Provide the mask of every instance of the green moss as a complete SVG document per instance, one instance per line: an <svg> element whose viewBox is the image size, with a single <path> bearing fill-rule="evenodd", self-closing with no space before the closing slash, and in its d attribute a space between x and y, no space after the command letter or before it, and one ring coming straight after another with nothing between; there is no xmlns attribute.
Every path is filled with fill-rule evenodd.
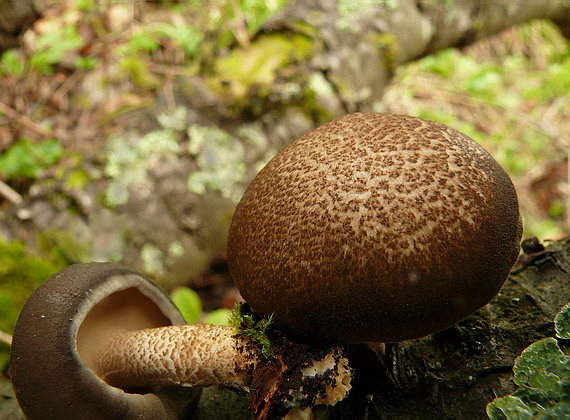
<svg viewBox="0 0 570 420"><path fill-rule="evenodd" d="M305 59L313 53L313 44L309 37L298 34L269 34L261 36L248 46L237 48L224 57L218 59L214 66L213 73L208 82L209 86L215 91L229 98L239 106L245 106L251 93L258 97L264 98L269 94L281 70L293 63Z"/></svg>
<svg viewBox="0 0 570 420"><path fill-rule="evenodd" d="M22 242L18 241L6 242L0 238L0 331L12 334L19 313L30 294L47 278L63 267L63 262L51 257L45 259L28 251ZM0 346L0 371L4 369L7 362L7 346Z"/></svg>
<svg viewBox="0 0 570 420"><path fill-rule="evenodd" d="M134 85L144 88L151 89L158 88L160 84L158 78L151 73L146 62L143 60L136 57L124 57L119 62L119 67Z"/></svg>
<svg viewBox="0 0 570 420"><path fill-rule="evenodd" d="M80 224L75 224L67 230L60 230L54 229L42 231L39 235L40 248L57 255L59 260L68 264L76 262L89 261L93 253L92 245L87 241L87 237L84 230Z"/></svg>
<svg viewBox="0 0 570 420"><path fill-rule="evenodd" d="M249 305L238 303L232 311L229 317L229 325L237 330L237 333L251 339L260 346L262 354L267 358L270 359L274 357L273 348L270 340L268 336L268 331L273 322L273 316L266 318L261 318L249 310Z"/></svg>
<svg viewBox="0 0 570 420"><path fill-rule="evenodd" d="M335 102L336 94L332 86L322 73L317 72L312 74L304 87L303 100L299 104L305 114L309 116L311 120L315 121L319 124L323 124L331 120L334 116L334 110L327 108L327 105L334 104Z"/></svg>
<svg viewBox="0 0 570 420"><path fill-rule="evenodd" d="M382 60L388 70L394 72L399 64L399 45L396 38L392 34L386 33L374 33L370 35L370 40L375 47L379 52L382 58Z"/></svg>

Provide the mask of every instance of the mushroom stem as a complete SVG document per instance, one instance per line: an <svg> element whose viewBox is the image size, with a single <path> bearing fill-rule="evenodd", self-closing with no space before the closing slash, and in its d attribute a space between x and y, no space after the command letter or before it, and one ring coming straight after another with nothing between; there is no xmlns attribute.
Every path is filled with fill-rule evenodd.
<svg viewBox="0 0 570 420"><path fill-rule="evenodd" d="M95 368L96 373L110 385L127 389L166 384L174 384L190 386L202 386L221 385L246 390L251 380L251 374L254 366L259 360L261 354L251 340L237 336L233 328L224 326L200 324L171 326L132 331L118 331L111 334L103 344Z"/></svg>
<svg viewBox="0 0 570 420"><path fill-rule="evenodd" d="M133 331L115 331L103 342L94 361L93 371L108 384L127 390L169 384L188 386L205 386L218 385L237 389L251 394L252 408L258 419L277 418L299 408L310 408L319 404L333 405L345 398L351 386L352 371L341 347L335 346L327 349L289 342L287 352L307 355L290 363L286 354L277 354L273 361L264 357L259 346L251 339L238 335L233 327L200 324L151 328Z"/></svg>

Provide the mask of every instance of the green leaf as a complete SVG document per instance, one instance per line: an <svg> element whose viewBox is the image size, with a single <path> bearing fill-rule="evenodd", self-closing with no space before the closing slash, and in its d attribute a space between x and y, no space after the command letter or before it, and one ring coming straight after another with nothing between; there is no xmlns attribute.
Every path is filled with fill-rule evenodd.
<svg viewBox="0 0 570 420"><path fill-rule="evenodd" d="M173 301L179 309L183 316L186 322L190 324L199 322L202 311L202 304L199 296L195 291L187 287L179 287L172 292L171 297Z"/></svg>
<svg viewBox="0 0 570 420"><path fill-rule="evenodd" d="M0 234L0 331L11 334L13 330L18 316L25 302L34 289L38 287L45 279L63 267L64 262L54 255L41 255L34 252L20 240L5 242ZM9 346L0 341L0 371L5 370L8 359Z"/></svg>
<svg viewBox="0 0 570 420"><path fill-rule="evenodd" d="M550 337L538 341L527 347L515 361L513 370L515 383L520 387L510 395L496 399L487 405L487 414L491 420L500 419L518 420L531 419L548 419L569 418L570 412L570 356L566 355L561 349L556 338ZM556 330L560 337L568 335L570 304L564 307L555 318Z"/></svg>
<svg viewBox="0 0 570 420"><path fill-rule="evenodd" d="M487 414L491 420L501 420L505 419L516 420L529 420L533 418L533 409L530 407L519 398L511 395L505 397L496 399L487 406L486 410Z"/></svg>
<svg viewBox="0 0 570 420"><path fill-rule="evenodd" d="M558 400L556 396L562 392L562 377L568 375L570 378L570 365L568 362L570 356L566 356L561 350L556 339L552 337L550 337L534 343L527 347L516 360L513 370L515 383L520 386L525 385L539 390L554 400Z"/></svg>
<svg viewBox="0 0 570 420"><path fill-rule="evenodd" d="M564 339L570 339L570 303L566 304L560 311L555 318L555 326L557 337Z"/></svg>
<svg viewBox="0 0 570 420"><path fill-rule="evenodd" d="M220 325L224 325L229 326L229 318L232 311L228 309L223 308L217 309L212 311L205 316L204 321L205 324Z"/></svg>

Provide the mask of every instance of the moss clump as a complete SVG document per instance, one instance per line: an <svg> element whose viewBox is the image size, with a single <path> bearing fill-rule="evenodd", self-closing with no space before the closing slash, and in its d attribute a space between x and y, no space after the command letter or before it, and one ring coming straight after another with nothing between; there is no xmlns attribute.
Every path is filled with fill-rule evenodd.
<svg viewBox="0 0 570 420"><path fill-rule="evenodd" d="M370 40L379 53L386 67L389 71L394 72L399 64L399 45L394 35L386 33L375 33L370 35Z"/></svg>
<svg viewBox="0 0 570 420"><path fill-rule="evenodd" d="M57 256L59 260L64 261L66 265L75 262L88 261L93 257L93 246L89 241L89 237L86 230L86 227L74 220L72 220L69 227L65 230L51 229L40 232L38 236L39 248Z"/></svg>
<svg viewBox="0 0 570 420"><path fill-rule="evenodd" d="M210 88L228 98L239 107L243 107L247 105L250 94L260 98L268 97L281 71L293 63L301 61L311 56L313 51L313 42L306 36L299 34L268 34L257 37L250 45L234 49L228 55L217 60L214 65L213 72L208 82Z"/></svg>
<svg viewBox="0 0 570 420"><path fill-rule="evenodd" d="M229 325L237 330L237 334L248 337L260 346L262 354L268 359L272 359L274 356L273 347L268 335L268 331L273 322L273 316L266 318L260 318L257 314L253 313L247 304L238 303L232 311L229 317Z"/></svg>
<svg viewBox="0 0 570 420"><path fill-rule="evenodd" d="M304 99L300 105L305 113L313 118L313 120L320 124L327 122L334 118L334 109L329 106L335 103L336 94L332 85L327 79L323 73L318 72L312 74L307 82L304 92Z"/></svg>
<svg viewBox="0 0 570 420"><path fill-rule="evenodd" d="M12 334L18 315L26 300L32 292L36 288L46 279L61 268L64 263L42 258L29 252L21 241L6 242L0 239L0 331ZM3 344L0 348L0 371L6 367L8 360L8 348Z"/></svg>

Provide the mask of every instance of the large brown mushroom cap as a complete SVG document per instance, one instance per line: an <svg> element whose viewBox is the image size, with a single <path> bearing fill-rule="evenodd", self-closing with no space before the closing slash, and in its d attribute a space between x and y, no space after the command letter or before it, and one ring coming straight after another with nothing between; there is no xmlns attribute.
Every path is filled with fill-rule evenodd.
<svg viewBox="0 0 570 420"><path fill-rule="evenodd" d="M150 280L133 271L108 263L89 263L68 267L50 278L35 291L24 306L15 329L11 352L10 370L16 395L25 414L31 420L39 419L62 420L77 419L179 419L193 400L188 394L197 391L182 388L142 390L132 394L108 385L94 372L95 356L110 330L128 330L184 324L183 318L166 293Z"/></svg>
<svg viewBox="0 0 570 420"><path fill-rule="evenodd" d="M296 333L327 340L350 341L397 341L426 335L449 327L485 304L498 293L517 257L522 229L516 192L507 174L485 150L464 134L438 123L408 116L373 113L360 113L345 116L303 135L271 160L250 185L237 208L230 229L228 252L231 273L244 298L261 315L273 314L277 325Z"/></svg>

